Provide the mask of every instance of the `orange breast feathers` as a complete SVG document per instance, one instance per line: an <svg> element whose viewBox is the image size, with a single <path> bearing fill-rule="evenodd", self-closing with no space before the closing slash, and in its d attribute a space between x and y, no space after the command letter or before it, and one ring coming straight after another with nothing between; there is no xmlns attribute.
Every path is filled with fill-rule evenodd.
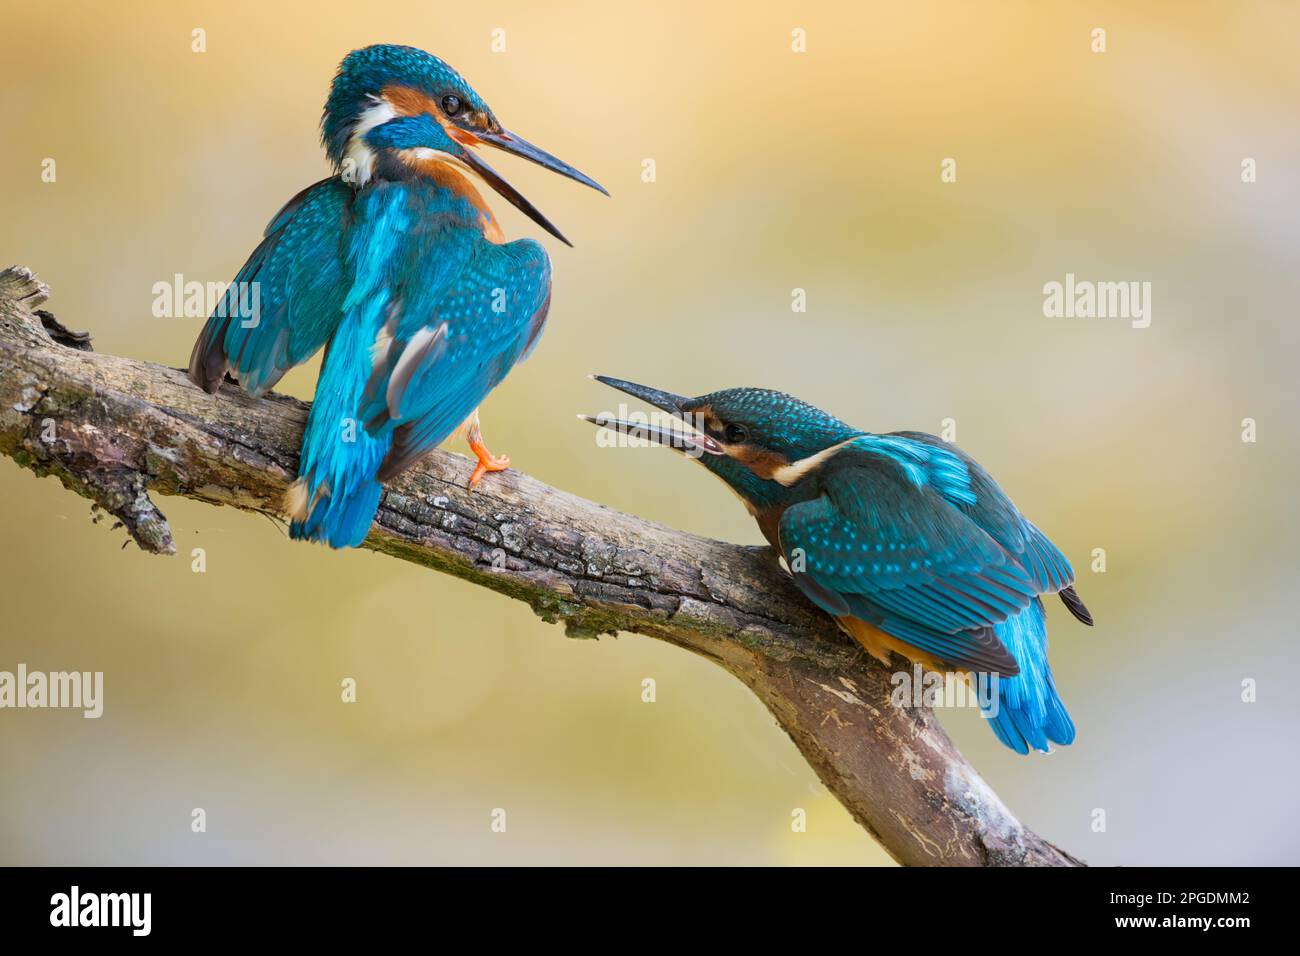
<svg viewBox="0 0 1300 956"><path fill-rule="evenodd" d="M493 214L472 182L454 165L457 161L448 155L420 156L412 151L410 155L403 155L402 159L409 167L470 202L480 215L484 236L495 244L505 242L505 236ZM390 86L383 89L383 95L397 116L426 114L433 117L453 140L468 148L479 142L472 134L447 122L432 99L417 91L401 86Z"/></svg>
<svg viewBox="0 0 1300 956"><path fill-rule="evenodd" d="M503 231L480 194L469 179L448 161L434 157L406 160L407 164L438 185L469 201L481 217L481 225L485 236L490 242L501 243L506 240Z"/></svg>
<svg viewBox="0 0 1300 956"><path fill-rule="evenodd" d="M952 670L941 661L930 654L889 635L870 624L852 616L843 616L835 618L841 628L858 642L875 658L887 666L891 664L890 653L894 652L932 671L943 671Z"/></svg>

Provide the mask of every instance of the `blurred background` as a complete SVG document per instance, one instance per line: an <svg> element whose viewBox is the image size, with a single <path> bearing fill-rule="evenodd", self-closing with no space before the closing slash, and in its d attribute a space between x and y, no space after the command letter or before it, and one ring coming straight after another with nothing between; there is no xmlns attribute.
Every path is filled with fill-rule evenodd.
<svg viewBox="0 0 1300 956"><path fill-rule="evenodd" d="M654 520L734 542L759 543L753 521L705 471L657 449L601 449L574 413L615 409L617 398L584 376L603 371L690 394L738 384L781 387L868 429L941 431L943 421L1072 560L1098 626L1083 629L1052 601L1053 668L1080 732L1075 746L1024 759L1002 748L972 710L944 712L944 725L1010 807L1030 826L1093 864L1299 863L1295 612L1298 328L1300 11L1290 4L752 3L733 13L698 3L121 3L98 6L53 1L7 8L0 43L1 264L26 263L54 289L49 308L103 350L182 367L202 320L152 317L154 282L231 280L280 204L327 172L316 129L330 77L345 52L376 41L416 44L457 66L508 126L603 182L612 200L505 156L492 161L576 243L572 251L552 241L555 304L540 348L482 408L490 446L544 481ZM207 572L123 546L124 532L90 524L89 503L3 459L0 463L0 670L103 670L106 706L99 721L68 711L0 711L0 864L403 863L888 864L889 860L824 789L764 708L733 679L703 660L637 635L575 642L506 598L383 556L296 545L265 518L162 498L182 552L206 548ZM1152 323L1043 317L1043 285L1066 277L1152 283ZM543 237L538 229L489 192L509 235ZM282 389L310 398L316 363L285 378ZM340 704L342 678L357 679L358 703ZM807 833L790 832L794 807L808 811ZM657 702L641 702L643 678L657 680ZM191 833L191 810L202 807L208 832ZM1257 421L1258 441L1242 442L1242 419ZM792 290L806 290L807 312L792 313ZM507 810L507 832L490 830L495 808ZM1258 702L1242 703L1244 680L1257 681ZM956 160L956 182L940 181L945 158Z"/></svg>

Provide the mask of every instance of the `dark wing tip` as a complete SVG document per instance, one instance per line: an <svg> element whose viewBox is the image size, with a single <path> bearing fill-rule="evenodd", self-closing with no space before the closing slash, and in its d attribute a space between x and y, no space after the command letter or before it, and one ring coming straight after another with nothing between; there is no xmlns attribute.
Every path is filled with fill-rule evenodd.
<svg viewBox="0 0 1300 956"><path fill-rule="evenodd" d="M209 394L213 394L218 391L227 370L227 362L222 345L223 335L214 335L206 327L196 342L192 353L188 370L188 376L192 382Z"/></svg>
<svg viewBox="0 0 1300 956"><path fill-rule="evenodd" d="M393 433L392 444L381 463L375 479L382 484L392 480L409 467L429 449L420 450L416 445L416 437L413 430L414 422L406 422L396 427Z"/></svg>
<svg viewBox="0 0 1300 956"><path fill-rule="evenodd" d="M1061 600L1076 619L1088 626L1094 626L1094 619L1086 606L1071 585L1062 589L1059 593Z"/></svg>
<svg viewBox="0 0 1300 956"><path fill-rule="evenodd" d="M965 659L959 663L973 668L978 671L986 671L997 674L1000 678L1009 678L1017 676L1020 672L1019 663L996 633L993 627L989 626L973 632L975 646L978 650L967 655Z"/></svg>

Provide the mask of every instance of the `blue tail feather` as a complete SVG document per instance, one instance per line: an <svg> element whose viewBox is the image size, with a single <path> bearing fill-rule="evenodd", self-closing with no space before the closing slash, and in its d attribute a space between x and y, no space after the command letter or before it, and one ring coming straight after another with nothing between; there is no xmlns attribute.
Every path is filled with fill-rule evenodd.
<svg viewBox="0 0 1300 956"><path fill-rule="evenodd" d="M1047 658L1047 638L1044 609L1040 599L1036 598L1025 610L994 627L998 636L1020 665L1018 676L998 679L997 713L993 715L985 714L994 733L1004 745L1021 754L1027 754L1030 748L1047 753L1051 742L1066 746L1075 740L1075 728L1058 694Z"/></svg>
<svg viewBox="0 0 1300 956"><path fill-rule="evenodd" d="M323 542L334 548L357 547L365 540L384 490L378 478L379 468L391 444L391 435L372 436L341 410L345 403L339 398L349 390L328 388L331 369L328 365L317 390L317 402L312 406L304 439L297 490L301 497L290 510L298 519L290 524L290 538Z"/></svg>
<svg viewBox="0 0 1300 956"><path fill-rule="evenodd" d="M304 520L291 522L290 538L323 542L334 548L358 547L366 537L378 507L383 488L378 481L371 479L341 494L320 498Z"/></svg>

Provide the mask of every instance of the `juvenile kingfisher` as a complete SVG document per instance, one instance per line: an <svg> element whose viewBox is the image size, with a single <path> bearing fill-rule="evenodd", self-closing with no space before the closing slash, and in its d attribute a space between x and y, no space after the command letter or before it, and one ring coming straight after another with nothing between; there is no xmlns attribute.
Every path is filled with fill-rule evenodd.
<svg viewBox="0 0 1300 956"><path fill-rule="evenodd" d="M876 658L886 664L895 651L931 670L996 675L997 694L983 710L1000 742L1021 754L1073 742L1076 730L1059 697L1047 659L1047 639L1042 595L1056 593L1078 620L1091 626L1092 618L1072 586L1074 577L1069 561L1016 507L978 462L952 444L922 432L867 433L783 392L756 388L734 388L690 398L603 376L595 379L646 402L690 426L686 429L630 422L609 417L580 416L607 429L672 447L697 459L738 494L804 594Z"/></svg>
<svg viewBox="0 0 1300 956"><path fill-rule="evenodd" d="M366 536L380 499L382 485L455 432L464 434L478 461L468 485L510 463L486 450L476 413L480 403L537 344L550 305L551 273L547 252L534 240L505 241L500 227L470 179L477 176L558 240L569 243L545 217L473 151L482 144L510 152L607 194L593 179L503 128L489 107L458 73L437 57L408 46L378 45L351 52L340 64L323 111L321 139L335 174L302 191L277 213L194 345L188 375L211 394L229 371L246 391L259 396L324 345L328 345L304 437L298 478L287 495L291 537L325 542L334 548L358 546ZM259 304L250 318L248 302Z"/></svg>

